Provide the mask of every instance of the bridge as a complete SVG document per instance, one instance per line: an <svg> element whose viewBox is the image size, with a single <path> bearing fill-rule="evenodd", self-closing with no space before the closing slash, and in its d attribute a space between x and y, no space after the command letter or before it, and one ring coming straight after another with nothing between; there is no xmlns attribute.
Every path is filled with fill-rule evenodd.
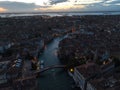
<svg viewBox="0 0 120 90"><path fill-rule="evenodd" d="M52 65L54 66L49 66L39 70L35 71L34 74L38 73L36 74L38 74L46 71L50 69L57 68L65 68L67 66L65 65Z"/></svg>
<svg viewBox="0 0 120 90"><path fill-rule="evenodd" d="M39 70L33 71L31 76L28 76L20 78L15 80L15 82L18 81L22 81L31 79L35 79L37 75L51 69L56 68L65 68L67 66L65 65L51 65L53 66L49 66Z"/></svg>

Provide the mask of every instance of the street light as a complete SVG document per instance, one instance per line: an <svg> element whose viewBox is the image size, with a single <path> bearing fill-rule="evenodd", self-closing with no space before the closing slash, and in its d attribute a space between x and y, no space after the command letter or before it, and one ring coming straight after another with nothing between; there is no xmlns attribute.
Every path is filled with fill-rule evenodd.
<svg viewBox="0 0 120 90"><path fill-rule="evenodd" d="M74 69L72 68L71 67L70 72L74 72Z"/></svg>

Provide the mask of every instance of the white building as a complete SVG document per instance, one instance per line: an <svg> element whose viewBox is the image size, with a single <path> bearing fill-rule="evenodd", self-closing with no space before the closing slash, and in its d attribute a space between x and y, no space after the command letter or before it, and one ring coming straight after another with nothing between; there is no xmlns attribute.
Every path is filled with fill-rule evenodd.
<svg viewBox="0 0 120 90"><path fill-rule="evenodd" d="M86 89L85 88L85 84L86 80L92 76L93 75L99 72L100 70L99 66L98 66L94 63L86 63L88 64L81 65L74 68L74 75L73 75L76 85L82 89L80 90L97 90L88 82L90 81L87 82Z"/></svg>
<svg viewBox="0 0 120 90"><path fill-rule="evenodd" d="M114 78L114 75L112 76L114 69L114 67L115 67L113 62L109 61L109 62L100 66L97 65L97 64L90 62L89 62L86 64L81 65L74 68L74 74L72 76L77 86L81 88L81 90L114 90L115 84L117 82L118 82L116 78ZM110 78L107 77L109 76ZM112 80L111 78L112 77ZM104 89L105 88L107 89Z"/></svg>

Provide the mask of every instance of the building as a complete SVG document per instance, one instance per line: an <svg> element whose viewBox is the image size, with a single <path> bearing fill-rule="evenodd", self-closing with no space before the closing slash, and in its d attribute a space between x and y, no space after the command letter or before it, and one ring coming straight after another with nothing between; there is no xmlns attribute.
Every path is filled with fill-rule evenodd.
<svg viewBox="0 0 120 90"><path fill-rule="evenodd" d="M74 79L77 86L81 88L81 90L85 90L85 84L88 78L89 80L90 76L92 79L92 76L97 75L95 74L100 73L100 67L98 66L94 63L88 63L86 64L85 64L78 66L74 68ZM87 90L95 90L93 86L92 87L90 83L87 83Z"/></svg>
<svg viewBox="0 0 120 90"><path fill-rule="evenodd" d="M0 42L0 53L3 53L12 46L14 45L14 43L6 42L7 43L3 42Z"/></svg>
<svg viewBox="0 0 120 90"><path fill-rule="evenodd" d="M7 83L8 80L7 79L6 70L9 68L7 67L9 62L7 61L4 62L0 62L0 85L3 84Z"/></svg>
<svg viewBox="0 0 120 90"><path fill-rule="evenodd" d="M2 72L0 72L0 84L8 83L7 82L6 73Z"/></svg>
<svg viewBox="0 0 120 90"><path fill-rule="evenodd" d="M13 82L14 80L20 77L21 77L21 73L23 62L23 60L19 58L19 59L14 60L10 61L0 62L0 90L13 90L14 85Z"/></svg>
<svg viewBox="0 0 120 90"><path fill-rule="evenodd" d="M120 73L116 72L115 68L115 64L114 63L110 61L111 62L104 63L103 65L99 66L97 64L90 62L87 63L76 67L74 68L74 72L73 77L75 82L78 88L79 86L81 89L82 90L119 90L120 88L119 83L120 85L120 79L119 77Z"/></svg>

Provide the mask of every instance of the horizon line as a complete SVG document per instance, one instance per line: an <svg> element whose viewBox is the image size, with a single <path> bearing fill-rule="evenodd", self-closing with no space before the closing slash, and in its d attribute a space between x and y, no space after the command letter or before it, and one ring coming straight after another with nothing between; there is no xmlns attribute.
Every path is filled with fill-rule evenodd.
<svg viewBox="0 0 120 90"><path fill-rule="evenodd" d="M101 12L99 13L106 12L120 12L120 11L116 10L117 11L66 11L60 12L62 11L58 11L44 12L34 12L36 11L30 12L23 12L25 11L21 12L23 11L19 12L0 12L0 14L33 14L46 13L91 13L98 12L96 13Z"/></svg>

